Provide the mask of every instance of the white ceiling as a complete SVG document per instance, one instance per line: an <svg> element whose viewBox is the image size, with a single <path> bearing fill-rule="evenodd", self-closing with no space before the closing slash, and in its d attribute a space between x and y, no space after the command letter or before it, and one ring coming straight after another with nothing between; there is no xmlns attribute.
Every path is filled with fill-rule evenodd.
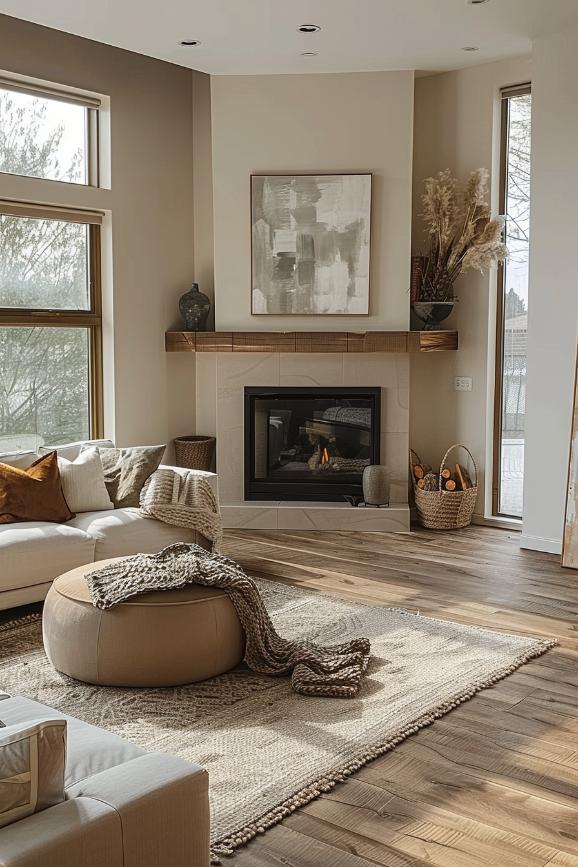
<svg viewBox="0 0 578 867"><path fill-rule="evenodd" d="M245 74L358 71L413 68L433 71L457 68L530 52L533 37L578 26L578 0L491 0L479 6L468 5L465 0L271 0L165 0L161 3L141 0L0 0L0 12L157 58L215 74ZM321 33L305 36L295 29L306 22L321 25ZM201 46L185 49L177 43L186 37L201 40ZM462 46L478 46L480 51L469 53L461 51ZM316 57L302 57L301 51L318 51Z"/></svg>

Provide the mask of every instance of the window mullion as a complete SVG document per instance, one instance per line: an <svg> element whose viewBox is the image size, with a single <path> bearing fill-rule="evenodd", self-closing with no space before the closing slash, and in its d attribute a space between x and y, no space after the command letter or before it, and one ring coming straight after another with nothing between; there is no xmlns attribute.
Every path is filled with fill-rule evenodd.
<svg viewBox="0 0 578 867"><path fill-rule="evenodd" d="M88 327L100 324L101 317L96 313L81 311L53 311L0 309L0 325L17 327L38 326L65 327Z"/></svg>

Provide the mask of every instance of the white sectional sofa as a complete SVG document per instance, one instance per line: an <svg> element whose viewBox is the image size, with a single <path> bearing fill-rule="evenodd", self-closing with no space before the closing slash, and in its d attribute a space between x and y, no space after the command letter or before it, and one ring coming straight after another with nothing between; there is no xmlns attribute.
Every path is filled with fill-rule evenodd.
<svg viewBox="0 0 578 867"><path fill-rule="evenodd" d="M64 782L65 800L0 829L0 866L5 867L209 867L209 812L207 772L197 765L166 754L148 753L139 747L111 733L21 696L9 697L0 695L0 718L6 726L23 726L41 720L67 719L67 749Z"/></svg>
<svg viewBox="0 0 578 867"><path fill-rule="evenodd" d="M0 867L209 867L209 812L207 772L199 766L170 755L149 753L109 732L63 714L23 696L10 697L0 692L0 719L5 726L20 727L42 720L67 719L67 742L64 787L65 800L0 829ZM43 600L53 580L67 570L106 558L143 552L152 553L178 540L209 544L200 534L141 516L136 507L79 513L67 523L27 522L0 525L0 609ZM0 455L0 461L23 468L30 466L39 455L33 451ZM75 443L57 450L65 457L73 461L85 443ZM203 473L217 494L217 476L211 473ZM173 467L180 474L202 472ZM113 445L108 441L93 441L89 444Z"/></svg>
<svg viewBox="0 0 578 867"><path fill-rule="evenodd" d="M10 608L44 599L54 578L70 569L102 559L139 553L153 553L170 544L179 541L195 542L202 544L206 541L195 532L179 528L142 516L135 507L101 511L80 513L64 524L45 522L25 522L0 525L0 609ZM23 468L30 466L39 456L35 451L0 454L0 461ZM58 453L73 461L85 443L75 443L58 448ZM217 476L211 473L174 467L175 471L182 474L192 472L205 476L217 494ZM110 441L90 441L91 444L113 445Z"/></svg>

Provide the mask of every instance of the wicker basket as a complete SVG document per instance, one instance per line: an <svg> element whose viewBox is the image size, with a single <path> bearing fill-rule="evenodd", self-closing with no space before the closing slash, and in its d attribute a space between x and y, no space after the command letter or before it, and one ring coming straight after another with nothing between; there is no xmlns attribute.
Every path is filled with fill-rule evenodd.
<svg viewBox="0 0 578 867"><path fill-rule="evenodd" d="M186 436L174 439L175 457L176 465L187 468L209 471L211 470L216 441L215 437L199 436Z"/></svg>
<svg viewBox="0 0 578 867"><path fill-rule="evenodd" d="M478 471L476 463L470 451L466 446L459 444L454 444L447 451L440 465L439 490L430 491L422 490L417 486L413 470L414 463L421 463L419 456L411 449L410 453L411 475L416 506L420 522L425 528L445 530L458 529L468 526L471 522L477 498L478 488ZM473 486L463 491L448 491L442 488L442 472L445 467L448 457L453 450L461 447L467 452L472 462L474 473Z"/></svg>

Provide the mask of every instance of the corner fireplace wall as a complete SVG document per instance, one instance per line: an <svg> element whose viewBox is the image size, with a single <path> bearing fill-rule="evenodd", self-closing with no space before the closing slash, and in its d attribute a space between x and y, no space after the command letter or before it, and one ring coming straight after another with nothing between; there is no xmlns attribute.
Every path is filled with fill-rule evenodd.
<svg viewBox="0 0 578 867"><path fill-rule="evenodd" d="M196 432L217 437L216 456L220 504L225 528L329 530L349 529L406 532L409 527L408 489L407 475L409 439L409 354L373 353L251 353L216 352L194 355L195 371ZM389 509L354 509L342 503L247 501L244 495L244 386L344 387L369 385L381 387L381 405L380 462L387 465L391 480ZM174 355L177 362L191 357Z"/></svg>
<svg viewBox="0 0 578 867"><path fill-rule="evenodd" d="M363 469L380 461L381 387L276 387L244 386L244 492L246 501L256 500L332 502L343 502L346 497L361 497Z"/></svg>

